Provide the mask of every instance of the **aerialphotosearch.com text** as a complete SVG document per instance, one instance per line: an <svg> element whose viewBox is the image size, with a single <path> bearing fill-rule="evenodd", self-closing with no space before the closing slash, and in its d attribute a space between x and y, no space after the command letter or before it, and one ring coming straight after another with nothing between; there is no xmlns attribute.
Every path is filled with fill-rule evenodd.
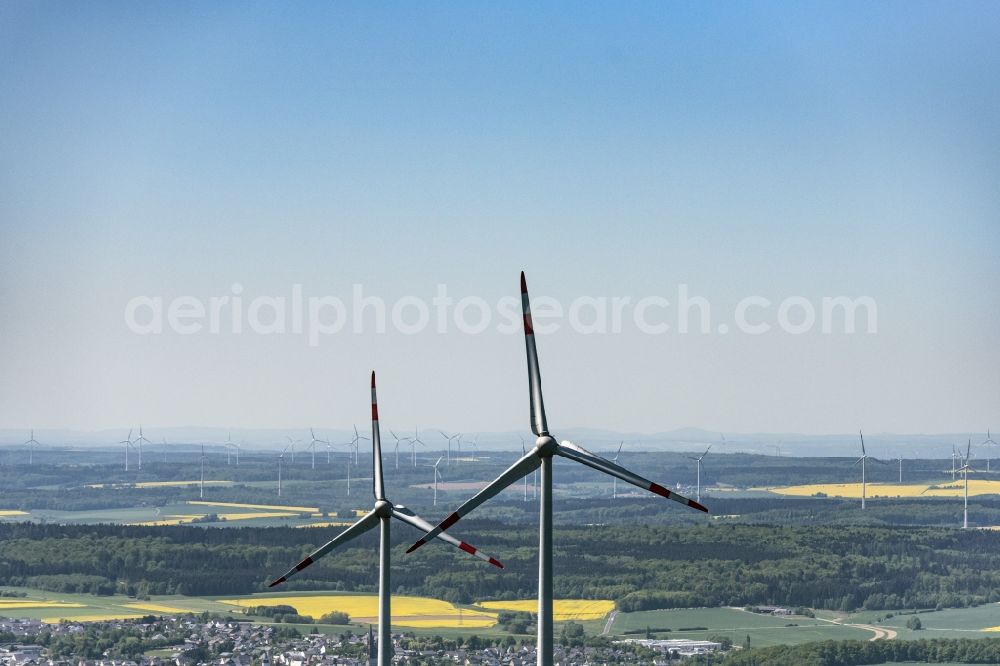
<svg viewBox="0 0 1000 666"><path fill-rule="evenodd" d="M305 295L302 284L293 284L285 295L247 295L241 283L234 283L226 294L206 297L184 296L135 296L124 305L124 321L129 330L138 335L256 334L304 336L310 346L319 346L325 338L345 333L362 334L395 332L406 335L457 332L476 336L491 329L502 334L521 334L522 321L520 297L510 296L491 302L477 296L452 297L444 284L437 285L434 295L427 297L409 295L391 300L366 292L362 284L353 284L349 299L334 295ZM679 283L671 299L663 295L629 296L577 296L567 303L545 295L531 298L535 333L547 335L566 327L579 334L618 334L630 329L649 335L680 334L732 334L761 335L776 332L797 335L818 331L824 334L877 334L877 304L871 296L826 296L814 299L790 295L777 300L754 294L739 300L724 319L717 319L708 298L692 294L687 284Z"/></svg>

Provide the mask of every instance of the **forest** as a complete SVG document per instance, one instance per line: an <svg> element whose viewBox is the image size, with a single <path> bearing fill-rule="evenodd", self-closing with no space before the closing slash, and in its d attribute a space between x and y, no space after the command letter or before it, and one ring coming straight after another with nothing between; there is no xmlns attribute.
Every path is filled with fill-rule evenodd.
<svg viewBox="0 0 1000 666"><path fill-rule="evenodd" d="M555 594L566 598L613 598L620 610L729 605L772 604L841 610L958 607L1000 601L1000 533L994 531L864 526L806 527L727 524L706 524L694 526L594 526L556 529L555 538ZM331 529L88 526L24 524L0 524L0 584L63 592L209 595L242 594L264 590L267 582L337 533ZM499 571L442 543L404 555L416 532L393 531L394 592L430 596L455 602L534 597L537 581L536 530L483 520L467 520L455 532L501 559L507 568ZM284 589L373 592L377 585L374 535L367 535L291 578Z"/></svg>

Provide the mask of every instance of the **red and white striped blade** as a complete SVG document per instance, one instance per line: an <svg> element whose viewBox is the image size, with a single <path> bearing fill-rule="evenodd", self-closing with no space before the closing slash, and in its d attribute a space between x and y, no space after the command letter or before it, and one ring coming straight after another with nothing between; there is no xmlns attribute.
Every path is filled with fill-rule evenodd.
<svg viewBox="0 0 1000 666"><path fill-rule="evenodd" d="M523 316L523 320L526 348L529 383L531 428L533 433L538 436L548 433L542 393L540 373L528 292L524 272L521 271L520 282Z"/></svg>
<svg viewBox="0 0 1000 666"><path fill-rule="evenodd" d="M270 583L268 587L273 587L282 583L298 572L304 569L335 548L357 537L377 525L379 519L374 511L367 514L336 537L312 553L283 575Z"/></svg>
<svg viewBox="0 0 1000 666"><path fill-rule="evenodd" d="M504 568L503 564L493 557L480 551L475 547L450 535L443 532L435 536L438 538L492 565L502 569ZM434 528L429 523L407 508L400 505L393 506L393 516L398 519L424 532L429 532Z"/></svg>
<svg viewBox="0 0 1000 666"><path fill-rule="evenodd" d="M532 449L486 487L467 501L410 547L406 553L412 552L449 528L477 507L498 494L507 487L511 485L540 466L541 461L535 449Z"/></svg>
<svg viewBox="0 0 1000 666"><path fill-rule="evenodd" d="M628 470L569 441L562 441L557 450L557 454L603 472L638 487L679 503L707 513L708 509L696 501L685 497Z"/></svg>
<svg viewBox="0 0 1000 666"><path fill-rule="evenodd" d="M381 500L385 499L380 440L380 431L378 421L378 415L375 372L372 370L371 379L371 392L373 460L373 486L374 496L376 500Z"/></svg>

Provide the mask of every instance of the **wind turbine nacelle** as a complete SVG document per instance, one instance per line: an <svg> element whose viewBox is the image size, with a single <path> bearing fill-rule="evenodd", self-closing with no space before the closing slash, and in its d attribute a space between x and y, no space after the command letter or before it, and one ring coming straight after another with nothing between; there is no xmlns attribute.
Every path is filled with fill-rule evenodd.
<svg viewBox="0 0 1000 666"><path fill-rule="evenodd" d="M552 437L548 435L541 435L536 439L535 449L541 457L556 455L555 454L559 446L557 441Z"/></svg>

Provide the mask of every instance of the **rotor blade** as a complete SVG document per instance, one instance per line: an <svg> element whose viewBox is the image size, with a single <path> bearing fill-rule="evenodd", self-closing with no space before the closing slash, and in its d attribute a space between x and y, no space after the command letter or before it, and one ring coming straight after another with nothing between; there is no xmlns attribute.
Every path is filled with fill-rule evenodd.
<svg viewBox="0 0 1000 666"><path fill-rule="evenodd" d="M862 453L863 451L863 456L866 455L866 454L863 437L863 433L859 430L859 434L861 443Z"/></svg>
<svg viewBox="0 0 1000 666"><path fill-rule="evenodd" d="M373 464L373 485L374 495L376 500L381 500L385 499L384 488L378 416L375 372L372 370L371 379L372 422Z"/></svg>
<svg viewBox="0 0 1000 666"><path fill-rule="evenodd" d="M856 465L862 462L866 457L867 456L864 456L860 458L853 464Z"/></svg>
<svg viewBox="0 0 1000 666"><path fill-rule="evenodd" d="M564 457L574 460L592 468L618 478L633 485L679 503L707 513L708 509L696 501L689 499L671 491L664 487L634 473L608 460L590 452L571 442L563 441L555 452Z"/></svg>
<svg viewBox="0 0 1000 666"><path fill-rule="evenodd" d="M312 553L283 575L270 583L269 588L284 582L293 575L307 567L336 547L356 538L376 525L379 519L378 515L373 511L368 513L359 520L336 537Z"/></svg>
<svg viewBox="0 0 1000 666"><path fill-rule="evenodd" d="M543 401L541 381L528 292L524 273L522 270L520 278L523 318L529 381L531 428L536 437L548 433Z"/></svg>
<svg viewBox="0 0 1000 666"><path fill-rule="evenodd" d="M443 520L408 549L407 553L414 551L428 541L453 525L463 516L467 514L486 501L495 496L504 489L540 466L541 460L534 449L533 449L512 465L496 479L474 496L461 505L458 509Z"/></svg>
<svg viewBox="0 0 1000 666"><path fill-rule="evenodd" d="M443 532L436 535L438 538L492 565L502 569L504 568L503 564L491 556L485 553L481 553L477 548L463 541L456 539L447 533ZM430 532L433 528L429 523L407 508L401 505L395 505L392 510L392 516L410 525L423 532Z"/></svg>

